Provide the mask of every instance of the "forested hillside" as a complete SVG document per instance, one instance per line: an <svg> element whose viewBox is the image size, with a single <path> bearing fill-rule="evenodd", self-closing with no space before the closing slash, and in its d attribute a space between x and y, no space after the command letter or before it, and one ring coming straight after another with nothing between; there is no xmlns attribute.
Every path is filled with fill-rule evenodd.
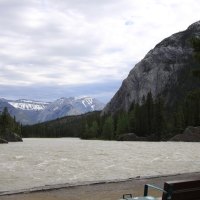
<svg viewBox="0 0 200 200"><path fill-rule="evenodd" d="M85 128L89 123L89 127L93 121L97 121L99 124L100 116L100 111L96 111L88 113L81 115L69 116L61 118L59 118L55 120L32 125L23 126L22 131L23 138L24 137L80 137L85 134L84 133Z"/></svg>

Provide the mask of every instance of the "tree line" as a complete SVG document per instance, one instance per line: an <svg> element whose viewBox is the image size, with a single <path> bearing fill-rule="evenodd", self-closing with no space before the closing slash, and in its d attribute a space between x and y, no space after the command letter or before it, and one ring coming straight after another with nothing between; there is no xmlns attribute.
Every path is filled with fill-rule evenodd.
<svg viewBox="0 0 200 200"><path fill-rule="evenodd" d="M141 104L133 103L128 112L121 112L113 116L110 115L106 116L100 116L100 112L93 112L77 116L70 116L52 121L23 127L22 131L23 137L79 137L83 139L95 139L116 140L121 135L125 133L134 133L140 137L147 137L151 136L151 139L158 140L167 139L178 133L180 133L188 126L196 126L200 125L200 96L196 91L192 91L187 96L183 103L178 106L174 111L169 113L167 108L162 98L160 97L153 99L151 92L148 93L146 97L144 96Z"/></svg>

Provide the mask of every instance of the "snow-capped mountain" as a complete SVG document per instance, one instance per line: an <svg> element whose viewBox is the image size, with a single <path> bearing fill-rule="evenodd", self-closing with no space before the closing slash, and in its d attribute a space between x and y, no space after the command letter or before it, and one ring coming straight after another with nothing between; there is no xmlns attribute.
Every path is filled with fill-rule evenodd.
<svg viewBox="0 0 200 200"><path fill-rule="evenodd" d="M49 103L49 102L34 101L32 100L21 99L19 100L8 100L8 103L14 107L18 109L27 110L35 110L37 111L45 109L46 107Z"/></svg>
<svg viewBox="0 0 200 200"><path fill-rule="evenodd" d="M75 97L71 97L67 98L63 97L53 102L45 102L30 100L23 99L17 100L8 100L1 98L0 99L0 111L2 111L4 107L7 107L9 112L12 116L15 116L17 121L21 122L23 124L32 124L46 121L51 120L62 117L72 115L76 115L83 114L89 112L98 110L102 110L104 108L104 104L97 100L97 99L89 97L81 97L79 98Z"/></svg>
<svg viewBox="0 0 200 200"><path fill-rule="evenodd" d="M4 108L7 107L8 111L11 115L16 117L16 120L23 124L32 124L37 122L37 117L39 113L39 110L33 109L25 109L28 106L26 105L21 106L23 105L19 104L18 106L18 103L22 100L15 100L17 101L11 100L7 100L3 98L0 98L0 112L3 111ZM24 109L22 109L23 106ZM24 104L26 104L25 102Z"/></svg>
<svg viewBox="0 0 200 200"><path fill-rule="evenodd" d="M78 98L74 97L67 98L63 97L55 101L50 104L39 114L38 119L41 122L50 120L55 119L59 117L62 117L72 115L77 115L97 110L101 110L104 108L104 104L93 98L89 97L82 97Z"/></svg>

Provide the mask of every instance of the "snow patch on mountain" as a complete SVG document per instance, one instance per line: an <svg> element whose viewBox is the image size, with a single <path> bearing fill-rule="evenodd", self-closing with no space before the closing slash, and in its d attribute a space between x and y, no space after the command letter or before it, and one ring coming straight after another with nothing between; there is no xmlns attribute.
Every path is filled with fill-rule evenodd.
<svg viewBox="0 0 200 200"><path fill-rule="evenodd" d="M17 101L12 100L8 100L8 103L14 107L15 108L23 110L36 110L34 111L44 110L47 106L50 103L48 102L34 101L30 100L26 100L22 99L24 100L15 100Z"/></svg>
<svg viewBox="0 0 200 200"><path fill-rule="evenodd" d="M104 104L98 101L97 99L89 97L71 97L67 98L63 97L55 101L50 104L39 114L38 119L41 122L50 120L66 116L73 115L77 115L85 113L90 112L97 110L101 110L104 108Z"/></svg>

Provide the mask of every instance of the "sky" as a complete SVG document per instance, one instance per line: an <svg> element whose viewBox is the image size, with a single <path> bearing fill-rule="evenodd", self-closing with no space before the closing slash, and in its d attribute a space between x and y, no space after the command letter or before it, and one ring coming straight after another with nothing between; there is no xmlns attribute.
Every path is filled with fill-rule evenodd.
<svg viewBox="0 0 200 200"><path fill-rule="evenodd" d="M81 96L90 96L96 98L105 103L109 101L120 87L123 81L128 75L130 70L158 43L165 38L177 32L184 30L191 24L200 20L200 0L0 0L0 97L10 99L29 99L45 101L52 101L62 97Z"/></svg>

